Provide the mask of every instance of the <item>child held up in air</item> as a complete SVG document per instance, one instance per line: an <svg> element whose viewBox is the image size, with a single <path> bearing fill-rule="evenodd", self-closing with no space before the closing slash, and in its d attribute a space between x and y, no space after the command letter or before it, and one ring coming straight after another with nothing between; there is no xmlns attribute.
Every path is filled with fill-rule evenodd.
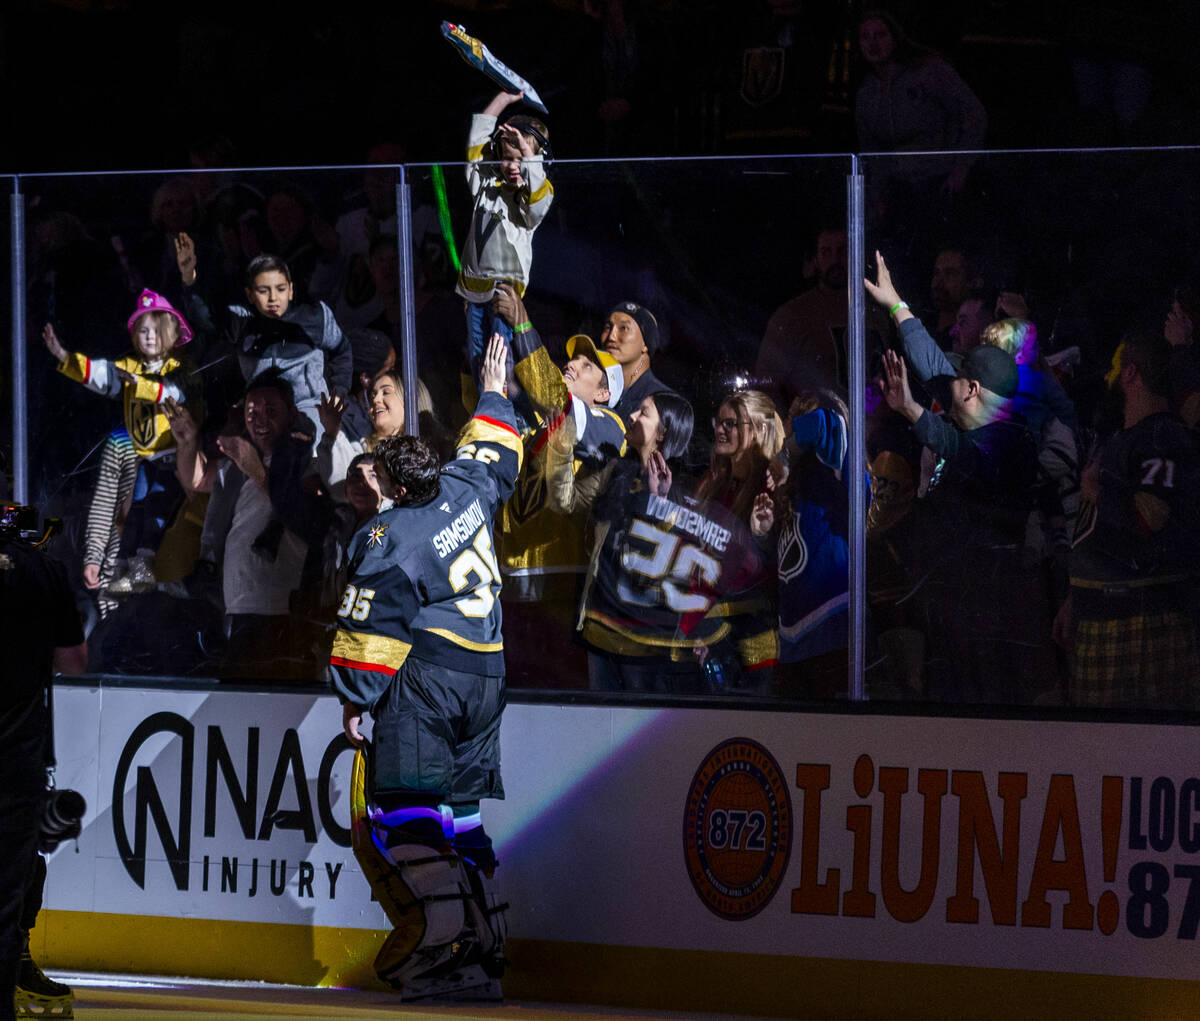
<svg viewBox="0 0 1200 1021"><path fill-rule="evenodd" d="M475 204L462 258L457 293L467 301L468 353L473 376L478 377L478 369L488 340L495 331L511 342L513 329L493 312L492 300L500 283L507 283L522 297L530 280L533 234L549 210L554 192L545 170L549 132L541 121L521 113L500 124L498 118L508 106L522 99L522 93L499 92L482 112L473 116L468 140L466 177Z"/></svg>

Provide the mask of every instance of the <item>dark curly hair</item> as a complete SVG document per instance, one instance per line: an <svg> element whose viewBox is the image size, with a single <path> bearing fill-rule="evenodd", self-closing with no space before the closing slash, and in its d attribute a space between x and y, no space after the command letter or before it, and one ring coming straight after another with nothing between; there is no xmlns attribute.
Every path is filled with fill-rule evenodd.
<svg viewBox="0 0 1200 1021"><path fill-rule="evenodd" d="M373 453L377 472L382 469L397 489L404 488L404 494L395 498L396 505L417 505L429 502L438 495L440 489L439 476L441 466L437 453L422 438L404 435L387 437L376 446Z"/></svg>

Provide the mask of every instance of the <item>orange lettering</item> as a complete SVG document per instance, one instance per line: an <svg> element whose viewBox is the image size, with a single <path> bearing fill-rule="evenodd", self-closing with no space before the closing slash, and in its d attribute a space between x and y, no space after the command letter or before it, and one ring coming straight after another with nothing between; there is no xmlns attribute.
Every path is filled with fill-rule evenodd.
<svg viewBox="0 0 1200 1021"><path fill-rule="evenodd" d="M1049 927L1051 923L1051 908L1045 896L1049 890L1065 890L1069 897L1063 909L1063 927L1067 929L1091 929L1093 925L1093 907L1088 898L1087 882L1074 781L1071 775L1056 775L1051 778L1028 897L1022 906L1021 925L1035 927ZM1063 839L1064 859L1056 860L1053 856L1060 831Z"/></svg>
<svg viewBox="0 0 1200 1021"><path fill-rule="evenodd" d="M798 764L796 786L805 792L802 831L800 871L800 886L792 890L792 912L827 915L837 915L840 871L836 869L827 870L825 883L818 883L821 792L830 786L830 765Z"/></svg>
<svg viewBox="0 0 1200 1021"><path fill-rule="evenodd" d="M1028 794L1026 774L1000 773L996 790L1003 802L1003 847L998 837L982 772L957 772L952 773L951 791L959 800L957 887L955 894L947 900L946 921L954 923L978 923L980 902L974 895L974 863L977 850L993 923L997 925L1016 925L1016 919L1021 800Z"/></svg>
<svg viewBox="0 0 1200 1021"><path fill-rule="evenodd" d="M918 771L918 790L924 800L920 877L913 891L904 891L899 878L899 855L901 811L901 796L908 790L908 769L895 767L882 767L879 772L879 789L884 795L881 871L881 890L885 906L894 919L904 922L918 921L926 913L935 894L940 853L940 829L941 801L947 790L947 772L923 769Z"/></svg>

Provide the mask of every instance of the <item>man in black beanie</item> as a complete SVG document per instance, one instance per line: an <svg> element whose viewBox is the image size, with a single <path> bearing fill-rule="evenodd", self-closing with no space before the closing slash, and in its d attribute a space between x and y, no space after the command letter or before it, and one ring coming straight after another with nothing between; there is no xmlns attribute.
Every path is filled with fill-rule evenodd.
<svg viewBox="0 0 1200 1021"><path fill-rule="evenodd" d="M651 372L650 359L660 345L660 336L657 321L649 309L630 301L617 303L608 315L600 339L600 344L621 366L625 389L614 408L628 427L630 414L638 409L645 398L657 392L676 392L661 381Z"/></svg>

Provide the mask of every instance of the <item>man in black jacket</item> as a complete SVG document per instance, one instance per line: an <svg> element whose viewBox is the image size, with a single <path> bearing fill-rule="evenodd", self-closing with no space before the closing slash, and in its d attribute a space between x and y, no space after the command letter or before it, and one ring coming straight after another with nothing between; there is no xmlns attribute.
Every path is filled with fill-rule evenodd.
<svg viewBox="0 0 1200 1021"><path fill-rule="evenodd" d="M954 366L897 293L882 257L877 252L878 282L865 281L867 290L898 324L905 357L892 350L884 354L884 396L889 406L911 423L914 436L929 452L917 522L917 577L924 577L923 603L933 655L941 663L945 684L940 690L935 676L926 694L955 701L1025 702L1034 694L1029 682L1037 675L1028 659L1039 642L1043 607L1038 587L1020 566L1019 554L1026 522L1037 497L1036 442L1012 402L1018 388L1018 369L1011 354L989 345L971 350ZM909 365L946 412L948 422L915 401L908 384Z"/></svg>

